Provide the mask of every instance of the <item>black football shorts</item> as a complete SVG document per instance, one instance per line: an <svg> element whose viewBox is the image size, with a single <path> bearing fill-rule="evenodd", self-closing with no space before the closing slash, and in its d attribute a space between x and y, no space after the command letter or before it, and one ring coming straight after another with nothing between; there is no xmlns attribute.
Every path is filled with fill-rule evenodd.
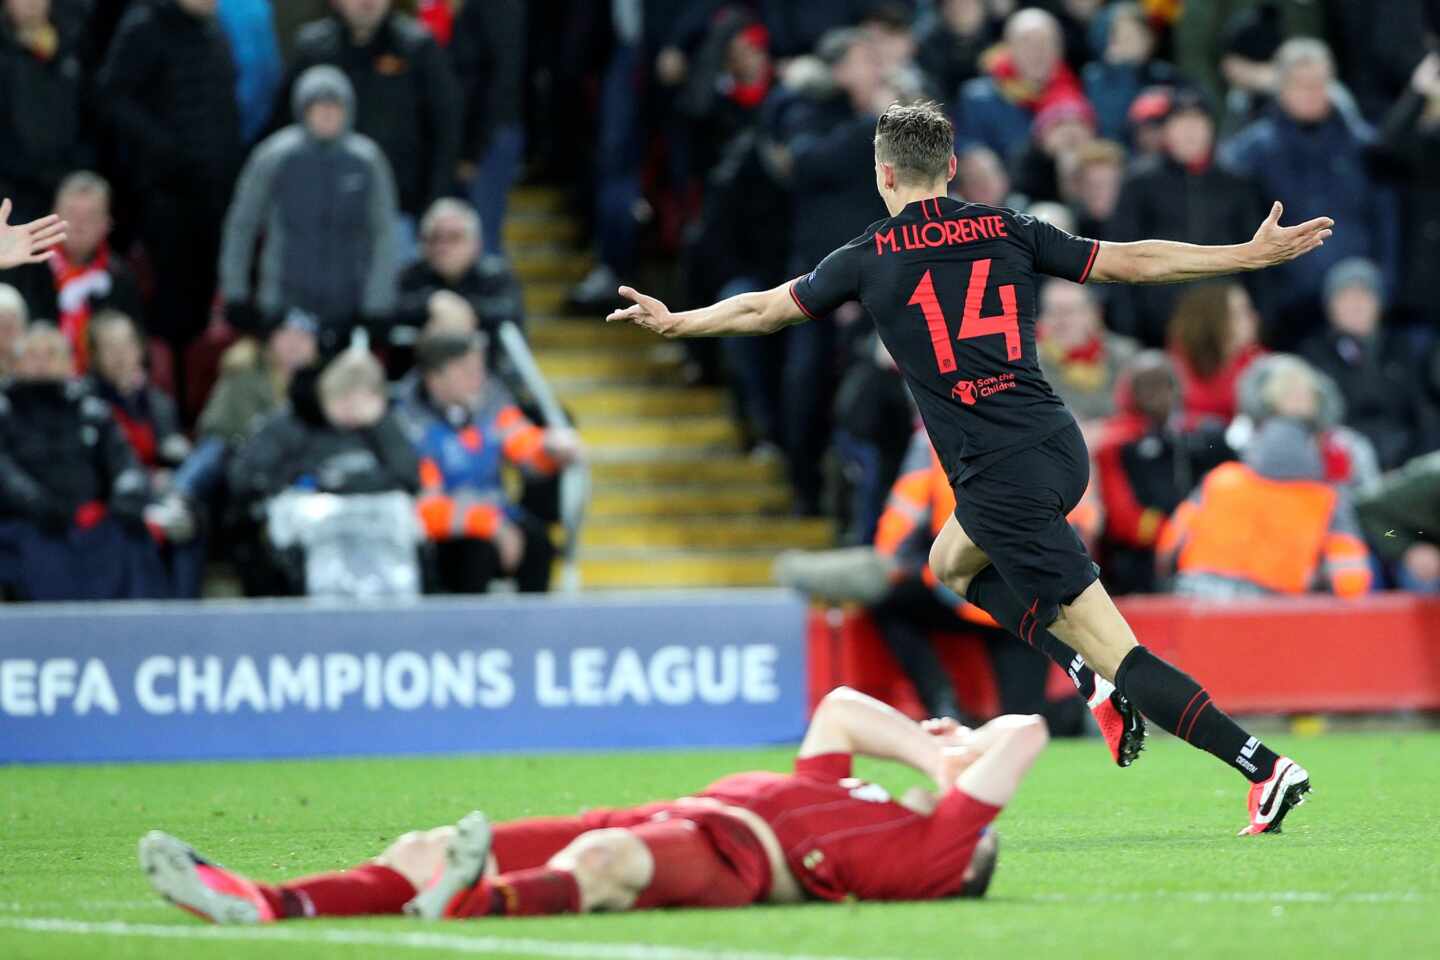
<svg viewBox="0 0 1440 960"><path fill-rule="evenodd" d="M1069 604L1098 577L1083 543L1066 518L1082 499L1089 481L1089 456L1079 428L1073 423L1038 443L990 464L982 471L963 480L955 487L957 520L971 540L987 554L1001 576L1026 605L1053 611L1056 605Z"/></svg>

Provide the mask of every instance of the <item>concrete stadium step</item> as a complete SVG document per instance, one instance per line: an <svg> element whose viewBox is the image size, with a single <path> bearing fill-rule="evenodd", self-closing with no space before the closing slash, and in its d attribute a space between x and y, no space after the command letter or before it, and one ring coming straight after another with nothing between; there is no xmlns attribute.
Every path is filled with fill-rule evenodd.
<svg viewBox="0 0 1440 960"><path fill-rule="evenodd" d="M582 422L596 418L633 417L676 417L702 415L727 415L731 408L731 401L725 391L714 388L699 388L654 386L629 388L623 387L596 388L561 392L562 400Z"/></svg>
<svg viewBox="0 0 1440 960"><path fill-rule="evenodd" d="M527 338L534 349L569 349L592 348L610 349L625 348L644 348L664 345L666 341L655 334L629 323L607 323L600 317L539 318L527 324Z"/></svg>
<svg viewBox="0 0 1440 960"><path fill-rule="evenodd" d="M722 416L696 416L690 417L578 421L582 439L589 448L689 448L737 450L739 442L739 431L733 420Z"/></svg>
<svg viewBox="0 0 1440 960"><path fill-rule="evenodd" d="M516 213L507 217L503 230L506 249L513 255L519 255L528 246L574 245L580 238L580 227L576 221L567 217Z"/></svg>
<svg viewBox="0 0 1440 960"><path fill-rule="evenodd" d="M593 265L593 259L587 255L577 253L566 247L526 246L510 257L512 268L522 283L543 282L562 282L568 284L576 283L586 275Z"/></svg>
<svg viewBox="0 0 1440 960"><path fill-rule="evenodd" d="M581 580L586 589L644 589L716 587L756 587L772 585L773 554L766 552L757 553L649 552L638 555L612 555L598 551L581 557L579 563Z"/></svg>
<svg viewBox="0 0 1440 960"><path fill-rule="evenodd" d="M661 384L678 385L684 377L679 357L656 351L561 351L552 349L539 352L536 358L538 366L557 392L564 394L587 386L608 385Z"/></svg>
<svg viewBox="0 0 1440 960"><path fill-rule="evenodd" d="M663 520L622 520L598 519L585 527L582 536L582 550L631 549L655 550L674 549L741 550L819 549L831 546L834 541L833 523L825 519L788 517L757 517L753 518L706 518Z"/></svg>
<svg viewBox="0 0 1440 960"><path fill-rule="evenodd" d="M551 315L563 312L568 304L568 297L571 284L566 282L552 281L533 281L523 284L523 297L524 307L527 315Z"/></svg>
<svg viewBox="0 0 1440 960"><path fill-rule="evenodd" d="M663 485L651 486L598 486L592 496L587 522L597 522L603 518L683 517L712 518L722 516L783 515L790 509L791 495L787 487L777 484L756 484L741 486Z"/></svg>
<svg viewBox="0 0 1440 960"><path fill-rule="evenodd" d="M653 456L640 459L606 459L602 450L589 457L592 480L598 485L666 485L685 484L708 485L751 485L778 484L784 480L784 466L777 461L735 456L695 455L687 450L681 456L668 456L663 459Z"/></svg>
<svg viewBox="0 0 1440 960"><path fill-rule="evenodd" d="M511 189L508 199L508 212L512 214L518 213L529 214L556 214L573 212L568 209L569 202L565 191L556 187L534 186L523 186Z"/></svg>

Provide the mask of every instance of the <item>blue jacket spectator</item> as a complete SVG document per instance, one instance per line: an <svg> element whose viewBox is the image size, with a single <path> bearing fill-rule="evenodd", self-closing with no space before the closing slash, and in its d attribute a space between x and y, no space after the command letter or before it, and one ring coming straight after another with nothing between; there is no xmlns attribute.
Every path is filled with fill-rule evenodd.
<svg viewBox="0 0 1440 960"><path fill-rule="evenodd" d="M1135 99L1146 87L1175 84L1177 75L1171 64L1153 59L1155 38L1138 4L1120 3L1107 8L1103 18L1103 57L1086 64L1081 73L1085 93L1095 108L1100 137L1126 143L1129 131L1128 112Z"/></svg>
<svg viewBox="0 0 1440 960"><path fill-rule="evenodd" d="M220 0L218 7L218 20L229 42L237 73L236 96L240 111L242 137L247 144L255 141L265 129L278 87L282 79L283 67L274 27L274 18L270 0Z"/></svg>
<svg viewBox="0 0 1440 960"><path fill-rule="evenodd" d="M1246 127L1222 147L1219 161L1234 173L1257 181L1266 199L1280 200L1286 207L1284 223L1298 223L1324 214L1344 225L1319 251L1268 271L1258 279L1262 308L1279 322L1273 328L1278 346L1286 346L1320 326L1320 296L1326 273L1337 262L1352 257L1364 257L1380 265L1387 293L1394 290L1398 250L1397 214L1392 193L1373 181L1366 167L1371 131L1337 107L1330 89L1334 70L1328 49L1319 40L1300 38L1284 43L1276 58L1280 86L1276 101L1265 116Z"/></svg>
<svg viewBox="0 0 1440 960"><path fill-rule="evenodd" d="M532 473L550 474L579 455L578 439L571 430L544 430L526 419L502 385L488 379L485 368L483 335L463 336L441 334L424 337L416 350L419 377L408 386L398 405L398 417L420 457L420 520L428 537L436 543L438 584L444 592L483 592L496 576L514 576L521 591L538 592L547 589L554 549L543 526L507 500L502 481L502 467L508 463Z"/></svg>

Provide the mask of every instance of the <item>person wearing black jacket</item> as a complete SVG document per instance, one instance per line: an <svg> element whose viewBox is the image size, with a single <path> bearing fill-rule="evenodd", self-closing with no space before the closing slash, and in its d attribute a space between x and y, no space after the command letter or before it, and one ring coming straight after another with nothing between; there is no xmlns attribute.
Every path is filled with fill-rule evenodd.
<svg viewBox="0 0 1440 960"><path fill-rule="evenodd" d="M1415 323L1426 323L1440 297L1440 272L1433 267L1440 261L1440 53L1431 52L1415 67L1409 87L1386 116L1380 130L1376 152L1384 170L1402 193L1401 218L1403 231L1401 281L1396 304L1400 319Z"/></svg>
<svg viewBox="0 0 1440 960"><path fill-rule="evenodd" d="M297 78L309 67L327 63L345 71L354 89L356 108L353 129L377 142L391 165L403 220L408 220L410 231L428 205L451 190L460 156L462 117L460 89L444 53L429 32L413 18L393 11L390 0L337 0L333 15L306 25L296 38L294 53L275 111L276 128L288 121L291 90ZM491 3L473 4L491 14Z"/></svg>
<svg viewBox="0 0 1440 960"><path fill-rule="evenodd" d="M833 92L829 97L795 108L792 131L777 162L792 188L792 224L787 276L805 273L838 245L863 232L869 224L886 216L872 178L874 129L879 110L893 98L872 45L861 31L843 28L825 35L819 47L819 58L828 66ZM822 481L820 465L829 434L827 422L835 378L831 374L836 324L828 317L819 322L794 326L785 331L784 391L782 443L788 459L800 514L818 515Z"/></svg>
<svg viewBox="0 0 1440 960"><path fill-rule="evenodd" d="M24 599L39 601L163 597L169 592L166 576L141 519L149 494L145 476L105 402L91 393L83 381L72 379L70 351L63 335L50 324L33 323L17 347L17 378L0 395L0 581Z"/></svg>
<svg viewBox="0 0 1440 960"><path fill-rule="evenodd" d="M450 51L465 105L462 163L469 173L468 193L480 216L485 250L493 256L503 256L503 224L508 193L519 174L525 145L523 122L526 32L526 4L521 0L490 0L462 5L456 19L454 38Z"/></svg>
<svg viewBox="0 0 1440 960"><path fill-rule="evenodd" d="M77 49L78 23L46 2L6 5L0 20L0 144L0 195L12 199L15 219L24 222L47 214L60 176L89 161L90 147L83 133L81 102L85 86Z"/></svg>
<svg viewBox="0 0 1440 960"><path fill-rule="evenodd" d="M1300 355L1336 383L1345 402L1344 424L1364 435L1374 445L1382 470L1397 468L1410 458L1435 448L1434 414L1425 397L1421 367L1407 338L1387 330L1382 322L1384 304L1382 275L1378 265L1362 258L1348 258L1334 265L1325 276L1324 297L1328 328L1301 342Z"/></svg>
<svg viewBox="0 0 1440 960"><path fill-rule="evenodd" d="M1113 219L1108 226L1106 239L1121 242L1153 237L1202 244L1226 244L1244 241L1253 231L1253 223L1263 216L1263 208L1254 184L1215 165L1212 158L1215 139L1214 122L1203 96L1194 90L1180 90L1171 99L1162 130L1164 150L1160 155L1140 159L1126 176ZM1148 346L1164 346L1166 325L1182 287L1171 284L1119 289L1111 309L1110 324L1118 331L1134 336Z"/></svg>
<svg viewBox="0 0 1440 960"><path fill-rule="evenodd" d="M299 373L291 383L291 406L273 415L237 453L228 473L232 498L253 507L291 487L331 494L365 494L401 491L414 494L419 488L419 458L394 417L386 412L387 397L383 372L371 356L349 350L330 362L324 371Z"/></svg>
<svg viewBox="0 0 1440 960"><path fill-rule="evenodd" d="M474 312L478 328L493 339L502 323L509 321L524 329L523 300L518 280L503 261L482 255L485 249L481 236L482 227L474 210L462 201L444 197L432 205L421 221L422 258L405 269L398 280L399 295L395 321L398 326L424 328L432 312L431 299L437 292L448 291L464 299Z"/></svg>
<svg viewBox="0 0 1440 960"><path fill-rule="evenodd" d="M221 227L234 179L243 156L239 111L235 93L235 68L226 39L215 18L216 0L164 0L151 4L135 4L124 14L97 80L98 111L107 120L120 155L127 194L137 197L138 231L153 264L157 282L154 302L146 326L181 350L207 323L216 285Z"/></svg>

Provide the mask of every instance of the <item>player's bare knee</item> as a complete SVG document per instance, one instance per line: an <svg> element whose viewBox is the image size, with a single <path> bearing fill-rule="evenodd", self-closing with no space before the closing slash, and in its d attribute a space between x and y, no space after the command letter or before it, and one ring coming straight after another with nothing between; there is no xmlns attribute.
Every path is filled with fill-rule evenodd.
<svg viewBox="0 0 1440 960"><path fill-rule="evenodd" d="M571 872L575 877L580 891L581 911L628 909L642 890L649 884L654 868L653 859L643 842L627 831L620 829L600 829L583 834L549 860L549 866Z"/></svg>
<svg viewBox="0 0 1440 960"><path fill-rule="evenodd" d="M445 851L454 833L454 827L441 827L426 831L412 831L396 839L374 862L398 872L418 888L428 883L442 864Z"/></svg>
<svg viewBox="0 0 1440 960"><path fill-rule="evenodd" d="M1040 715L1027 715L1022 717L1011 732L1010 737L1015 749L1037 754L1045 748L1050 738L1047 721Z"/></svg>

